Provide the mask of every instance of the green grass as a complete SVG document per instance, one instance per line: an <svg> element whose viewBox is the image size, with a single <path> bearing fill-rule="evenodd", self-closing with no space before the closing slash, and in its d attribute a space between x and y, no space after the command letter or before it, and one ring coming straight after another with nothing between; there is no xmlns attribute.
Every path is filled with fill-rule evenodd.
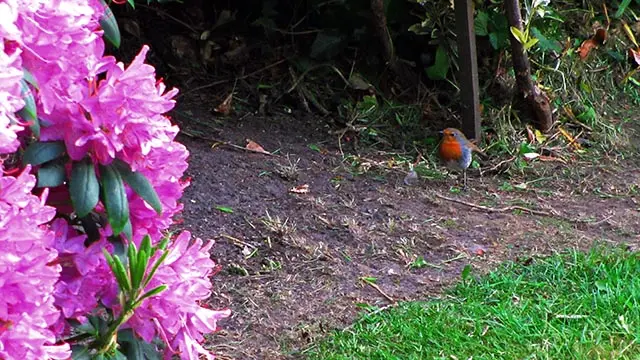
<svg viewBox="0 0 640 360"><path fill-rule="evenodd" d="M529 265L508 263L491 273L478 279L470 277L453 288L441 299L420 303L404 303L395 308L372 315L366 315L351 328L333 334L308 351L309 359L564 359L640 359L640 276L640 254L616 250L595 249L588 253L573 252L548 258L535 259Z"/></svg>

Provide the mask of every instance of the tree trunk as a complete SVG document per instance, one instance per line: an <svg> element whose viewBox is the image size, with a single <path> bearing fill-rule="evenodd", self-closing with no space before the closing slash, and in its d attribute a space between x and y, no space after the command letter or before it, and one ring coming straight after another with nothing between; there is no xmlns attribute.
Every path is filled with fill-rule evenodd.
<svg viewBox="0 0 640 360"><path fill-rule="evenodd" d="M553 122L552 111L550 101L546 94L538 88L531 78L531 66L523 45L511 33L510 38L512 57L518 91L523 95L526 103L532 111L534 116L534 124L541 132L547 132L551 129ZM520 7L519 0L505 0L505 7L509 25L517 28L524 32Z"/></svg>

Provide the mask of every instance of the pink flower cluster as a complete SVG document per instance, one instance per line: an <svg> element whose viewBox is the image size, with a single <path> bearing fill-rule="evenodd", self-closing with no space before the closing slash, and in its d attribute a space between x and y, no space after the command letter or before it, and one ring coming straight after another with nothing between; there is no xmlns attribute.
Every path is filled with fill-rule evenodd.
<svg viewBox="0 0 640 360"><path fill-rule="evenodd" d="M19 14L14 3L0 2L0 41L0 75L0 154L13 152L18 148L19 144L16 133L24 129L18 124L15 112L23 108L24 104L21 95L21 88L19 82L23 78L23 73L21 69L21 49L16 46L16 41L21 38L21 34L15 23Z"/></svg>
<svg viewBox="0 0 640 360"><path fill-rule="evenodd" d="M188 182L181 180L187 167L188 149L174 140L178 130L164 114L173 108L178 89L167 90L163 82L156 80L155 69L144 62L149 48L145 45L129 67L104 54L104 44L99 23L105 5L100 0L0 0L0 154L13 153L21 146L29 133L28 126L16 114L25 104L20 83L24 68L30 72L38 83L29 89L35 95L38 117L42 122L40 141L63 140L71 161L88 157L96 164L106 165L118 158L148 178L160 198L163 210L160 216L141 198L127 186L133 239L137 244L147 234L157 243L177 212L183 210L179 200ZM101 239L85 247L86 234L79 233L64 219L55 217L56 212L68 212L68 205L45 206L48 188L39 197L32 195L35 179L29 167L16 177L2 176L3 166L0 158L0 300L0 359L44 359L69 357L69 345L55 345L68 331L67 319L83 321L99 303L117 309L117 284L102 254L102 248L113 251L107 238L113 234L109 226L100 229ZM167 356L178 352L183 359L196 359L200 353L213 358L199 343L203 340L202 334L214 331L218 320L229 315L228 311L214 311L198 305L210 296L211 283L208 278L215 264L209 258L210 243L205 246L199 238L190 246L190 234L184 231L170 246L171 254L149 287L168 284L168 290L158 296L146 300L127 324L142 338L149 341L157 335L167 342ZM65 192L56 190L56 201L65 198ZM100 203L95 211L105 212Z"/></svg>
<svg viewBox="0 0 640 360"><path fill-rule="evenodd" d="M29 174L30 169L26 168L18 177L0 176L0 295L0 359L66 359L71 354L68 344L56 346L56 334L50 329L60 317L60 312L54 305L54 287L58 279L61 266L49 264L57 257L57 251L53 249L54 236L50 230L43 226L55 216L55 209L44 205L47 190L40 198L30 193L36 182L35 177Z"/></svg>
<svg viewBox="0 0 640 360"><path fill-rule="evenodd" d="M190 245L191 234L187 231L183 231L175 240L169 250L169 255L146 290L165 284L169 286L163 295L145 300L142 305L128 323L145 341L150 341L158 334L168 345L167 351L169 355L179 349L189 354L189 359L198 359L194 354L201 353L209 359L214 358L198 343L204 339L201 334L215 331L217 321L230 315L230 310L216 311L199 306L193 299L205 301L210 295L211 282L209 278L216 265L208 256L208 251L211 247L212 243L204 245L201 239L197 239Z"/></svg>

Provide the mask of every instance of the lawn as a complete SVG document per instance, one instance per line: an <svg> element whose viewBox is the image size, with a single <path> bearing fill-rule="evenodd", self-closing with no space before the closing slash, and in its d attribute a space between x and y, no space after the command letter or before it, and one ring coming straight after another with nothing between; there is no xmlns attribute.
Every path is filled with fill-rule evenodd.
<svg viewBox="0 0 640 360"><path fill-rule="evenodd" d="M440 298L425 302L406 302L388 310L364 316L350 328L336 332L307 351L309 359L589 359L640 359L639 329L640 319L640 281L637 275L640 271L639 253L617 249L596 248L588 253L570 252L545 258L530 259L523 263L507 263L485 276L477 277L465 270L461 282Z"/></svg>

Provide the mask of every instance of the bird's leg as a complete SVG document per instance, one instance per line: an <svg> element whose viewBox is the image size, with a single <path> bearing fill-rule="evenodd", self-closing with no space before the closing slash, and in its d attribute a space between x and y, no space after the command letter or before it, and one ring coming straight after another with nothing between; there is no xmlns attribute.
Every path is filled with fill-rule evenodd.
<svg viewBox="0 0 640 360"><path fill-rule="evenodd" d="M467 189L467 176L466 169L464 169L463 172L463 190L466 191Z"/></svg>

